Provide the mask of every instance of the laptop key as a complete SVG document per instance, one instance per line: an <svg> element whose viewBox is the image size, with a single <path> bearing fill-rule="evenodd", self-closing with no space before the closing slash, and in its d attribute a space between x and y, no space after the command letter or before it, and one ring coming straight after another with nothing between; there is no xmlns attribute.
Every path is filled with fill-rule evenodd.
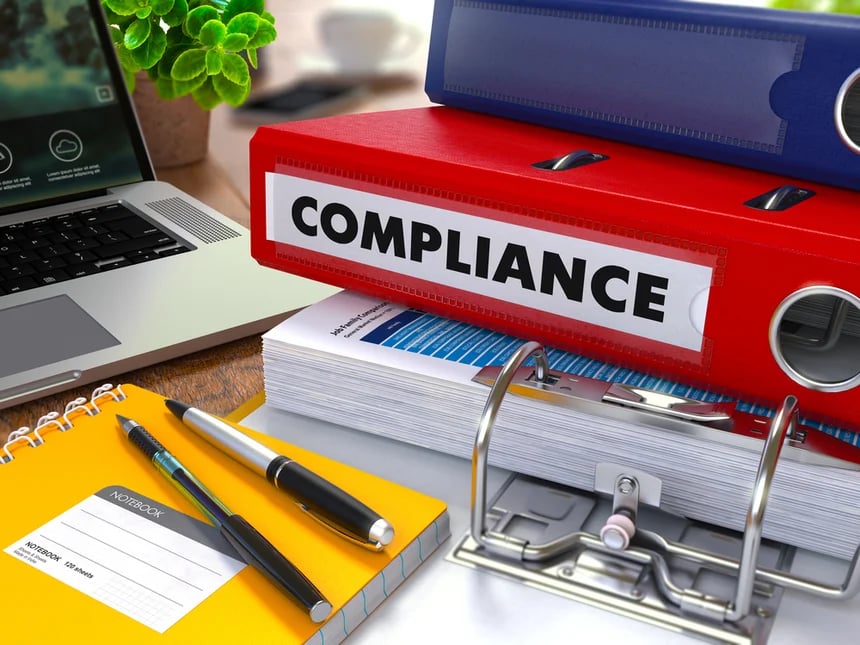
<svg viewBox="0 0 860 645"><path fill-rule="evenodd" d="M129 217L122 219L113 221L106 225L109 230L115 232L120 232L132 238L155 234L162 233L161 229L140 217Z"/></svg>
<svg viewBox="0 0 860 645"><path fill-rule="evenodd" d="M92 237L108 232L107 228L99 224L89 224L91 225L82 226L75 231L82 237Z"/></svg>
<svg viewBox="0 0 860 645"><path fill-rule="evenodd" d="M6 260L13 266L23 265L36 260L40 259L38 254L34 251L21 251L12 253L6 256Z"/></svg>
<svg viewBox="0 0 860 645"><path fill-rule="evenodd" d="M77 252L69 253L63 256L63 258L69 265L73 265L86 262L93 262L97 260L97 256L89 250L84 250Z"/></svg>
<svg viewBox="0 0 860 645"><path fill-rule="evenodd" d="M170 236L161 233L157 234L135 239L130 239L112 244L96 248L92 250L99 258L106 259L117 257L124 256L131 252L147 249L152 249L169 245L176 242Z"/></svg>
<svg viewBox="0 0 860 645"><path fill-rule="evenodd" d="M95 239L89 238L83 238L76 240L72 240L64 244L72 251L82 251L99 246L99 243Z"/></svg>
<svg viewBox="0 0 860 645"><path fill-rule="evenodd" d="M41 248L37 250L38 255L43 258L51 258L65 255L69 253L69 248L63 244L55 244Z"/></svg>
<svg viewBox="0 0 860 645"><path fill-rule="evenodd" d="M30 264L39 273L65 267L66 263L63 258L56 257L43 259Z"/></svg>
<svg viewBox="0 0 860 645"><path fill-rule="evenodd" d="M33 277L37 283L44 285L52 284L63 281L68 280L70 277L68 273L61 269L56 269L54 270L40 273Z"/></svg>
<svg viewBox="0 0 860 645"><path fill-rule="evenodd" d="M162 256L150 249L145 250L129 252L126 256L132 263L137 264L155 259Z"/></svg>
<svg viewBox="0 0 860 645"><path fill-rule="evenodd" d="M32 277L23 277L16 279L7 281L3 283L3 287L8 294L17 293L40 286Z"/></svg>
<svg viewBox="0 0 860 645"><path fill-rule="evenodd" d="M52 219L52 223L55 231L60 232L72 229L79 228L81 225L81 221L75 216L70 214L68 215L61 215Z"/></svg>
<svg viewBox="0 0 860 645"><path fill-rule="evenodd" d="M73 264L67 267L66 270L72 278L76 278L99 273L103 270L93 262L84 262L82 263Z"/></svg>
<svg viewBox="0 0 860 645"><path fill-rule="evenodd" d="M27 276L29 276L35 273L34 269L28 264L8 267L6 268L0 269L0 275L6 280L15 280Z"/></svg>
<svg viewBox="0 0 860 645"><path fill-rule="evenodd" d="M49 241L54 244L62 243L73 240L79 239L80 235L74 230L70 229L71 230L62 231L57 233L53 233L48 236Z"/></svg>
<svg viewBox="0 0 860 645"><path fill-rule="evenodd" d="M104 245L112 245L119 242L122 242L129 239L129 237L122 233L110 231L103 234L96 236L96 240L100 243Z"/></svg>
<svg viewBox="0 0 860 645"><path fill-rule="evenodd" d="M19 241L18 243L22 250L34 250L49 245L50 241L44 237L37 237L37 238Z"/></svg>
<svg viewBox="0 0 860 645"><path fill-rule="evenodd" d="M82 212L78 214L84 224L102 224L113 220L125 218L131 215L136 216L132 211L120 205L111 205L114 207Z"/></svg>
<svg viewBox="0 0 860 645"><path fill-rule="evenodd" d="M97 265L102 271L106 271L132 265L131 261L124 258L119 259L102 263Z"/></svg>
<svg viewBox="0 0 860 645"><path fill-rule="evenodd" d="M31 242L34 238L41 237L45 237L54 233L54 229L48 220L38 220L40 221L28 223L27 234Z"/></svg>
<svg viewBox="0 0 860 645"><path fill-rule="evenodd" d="M190 251L189 247L179 246L161 250L156 253L160 257L170 256Z"/></svg>

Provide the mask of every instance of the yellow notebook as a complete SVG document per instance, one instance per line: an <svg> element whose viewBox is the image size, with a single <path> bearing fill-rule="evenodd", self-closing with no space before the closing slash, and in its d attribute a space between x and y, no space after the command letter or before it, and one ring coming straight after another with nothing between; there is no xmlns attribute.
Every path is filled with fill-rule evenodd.
<svg viewBox="0 0 860 645"><path fill-rule="evenodd" d="M90 401L79 400L67 406L68 413L40 418L35 430L12 437L0 453L0 489L4 493L0 526L0 575L9 603L17 607L0 628L3 643L87 642L92 643L305 643L328 645L342 640L450 535L446 504L431 497L251 430L242 429L280 454L286 454L346 490L386 517L395 527L395 539L380 553L345 541L316 522L261 477L230 459L188 430L168 412L160 395L131 385L98 388ZM318 586L335 608L326 623L313 623L302 609L253 568L243 564L194 506L165 479L119 429L116 413L141 423L234 512L242 515Z"/></svg>

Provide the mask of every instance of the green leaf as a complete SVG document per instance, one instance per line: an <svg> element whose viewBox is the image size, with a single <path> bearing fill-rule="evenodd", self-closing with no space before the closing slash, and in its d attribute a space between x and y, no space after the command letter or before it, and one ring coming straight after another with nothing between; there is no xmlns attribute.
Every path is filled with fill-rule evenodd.
<svg viewBox="0 0 860 645"><path fill-rule="evenodd" d="M250 12L259 15L264 11L264 0L231 0L228 4L223 13L223 20L226 24L234 17L245 12Z"/></svg>
<svg viewBox="0 0 860 645"><path fill-rule="evenodd" d="M123 70L123 74L126 86L130 95L135 91L136 87L136 74L133 72L124 68Z"/></svg>
<svg viewBox="0 0 860 645"><path fill-rule="evenodd" d="M107 5L103 5L106 21L110 25L116 25L122 27L126 25L130 22L135 19L134 14L124 15L118 14L110 9Z"/></svg>
<svg viewBox="0 0 860 645"><path fill-rule="evenodd" d="M210 76L205 73L188 81L174 81L174 89L177 96L183 96L192 93L204 84Z"/></svg>
<svg viewBox="0 0 860 645"><path fill-rule="evenodd" d="M208 75L214 75L220 73L222 69L223 55L216 49L211 49L206 52L206 70Z"/></svg>
<svg viewBox="0 0 860 645"><path fill-rule="evenodd" d="M223 55L221 75L231 82L241 86L245 86L250 87L251 78L246 61L240 55L233 53L227 53Z"/></svg>
<svg viewBox="0 0 860 645"><path fill-rule="evenodd" d="M152 7L147 5L140 8L135 13L136 17L142 20L148 18L152 12Z"/></svg>
<svg viewBox="0 0 860 645"><path fill-rule="evenodd" d="M204 50L200 49L193 49L184 52L178 56L171 70L171 76L174 80L185 81L190 80L204 72L206 67L206 54Z"/></svg>
<svg viewBox="0 0 860 645"><path fill-rule="evenodd" d="M227 29L228 33L242 33L251 38L255 35L261 22L265 22L260 19L256 14L250 13L243 13L231 19L227 25Z"/></svg>
<svg viewBox="0 0 860 645"><path fill-rule="evenodd" d="M157 69L158 76L164 78L171 78L171 69L176 60L181 53L186 50L186 46L170 44L168 40L168 45L160 61L158 62Z"/></svg>
<svg viewBox="0 0 860 645"><path fill-rule="evenodd" d="M163 16L169 13L173 8L174 0L150 0L151 7L154 13L159 16Z"/></svg>
<svg viewBox="0 0 860 645"><path fill-rule="evenodd" d="M181 25L184 21L188 13L188 5L186 0L175 0L172 9L166 14L162 18L169 27L176 27Z"/></svg>
<svg viewBox="0 0 860 645"><path fill-rule="evenodd" d="M246 55L250 64L254 69L258 69L258 61L257 50L252 48L247 50Z"/></svg>
<svg viewBox="0 0 860 645"><path fill-rule="evenodd" d="M209 20L204 24L199 33L199 39L202 44L209 47L216 47L223 41L227 34L227 27L218 20Z"/></svg>
<svg viewBox="0 0 860 645"><path fill-rule="evenodd" d="M193 38L197 38L203 25L210 20L220 21L220 17L216 9L210 6L204 5L195 8L188 13L185 25L185 30L187 34Z"/></svg>
<svg viewBox="0 0 860 645"><path fill-rule="evenodd" d="M129 50L133 50L143 45L149 37L152 29L152 23L148 20L135 20L127 29L123 39L123 43Z"/></svg>
<svg viewBox="0 0 860 645"><path fill-rule="evenodd" d="M139 2L136 0L102 0L107 9L121 16L129 16L135 14L140 8Z"/></svg>
<svg viewBox="0 0 860 645"><path fill-rule="evenodd" d="M184 33L181 27L172 27L167 32L166 36L168 45L170 46L179 45L183 45L185 49L187 49L194 46L191 38Z"/></svg>
<svg viewBox="0 0 860 645"><path fill-rule="evenodd" d="M274 25L276 20L274 15L267 11L263 11L260 15L262 19Z"/></svg>
<svg viewBox="0 0 860 645"><path fill-rule="evenodd" d="M154 82L159 97L165 100L171 100L178 97L172 80L168 78L158 78L152 82Z"/></svg>
<svg viewBox="0 0 860 645"><path fill-rule="evenodd" d="M274 26L270 23L261 20L257 32L252 38L248 46L254 48L259 48L271 43L276 39L277 33Z"/></svg>
<svg viewBox="0 0 860 645"><path fill-rule="evenodd" d="M212 80L213 87L221 99L233 107L237 107L243 104L250 92L250 82L245 85L235 83L230 80L222 73L218 75L210 77Z"/></svg>
<svg viewBox="0 0 860 645"><path fill-rule="evenodd" d="M116 45L120 45L123 43L124 37L123 33L118 27L114 26L110 26L109 31L112 42Z"/></svg>
<svg viewBox="0 0 860 645"><path fill-rule="evenodd" d="M165 33L159 29L156 29L151 32L149 37L144 44L131 51L132 56L139 67L143 69L148 69L156 64L163 55L167 45Z"/></svg>
<svg viewBox="0 0 860 645"><path fill-rule="evenodd" d="M246 34L238 33L228 34L222 43L222 47L225 51L232 52L236 52L241 51L246 48L250 39Z"/></svg>
<svg viewBox="0 0 860 645"><path fill-rule="evenodd" d="M130 50L121 44L116 47L117 56L123 70L129 73L134 74L141 69L139 64L134 59Z"/></svg>
<svg viewBox="0 0 860 645"><path fill-rule="evenodd" d="M200 107L206 110L210 110L217 106L222 100L214 87L212 79L215 77L207 77L207 79L200 87L193 91L192 95L194 99Z"/></svg>

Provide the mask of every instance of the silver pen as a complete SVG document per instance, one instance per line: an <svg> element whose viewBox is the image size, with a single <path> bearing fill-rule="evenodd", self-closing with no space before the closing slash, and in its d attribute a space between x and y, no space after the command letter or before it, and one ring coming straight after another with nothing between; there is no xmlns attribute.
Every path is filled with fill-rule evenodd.
<svg viewBox="0 0 860 645"><path fill-rule="evenodd" d="M274 486L295 498L299 505L313 517L343 537L379 551L394 538L394 528L387 520L348 493L288 457L279 454L218 418L201 410L175 400L167 399L165 404L171 412L193 431L234 459L266 479Z"/></svg>

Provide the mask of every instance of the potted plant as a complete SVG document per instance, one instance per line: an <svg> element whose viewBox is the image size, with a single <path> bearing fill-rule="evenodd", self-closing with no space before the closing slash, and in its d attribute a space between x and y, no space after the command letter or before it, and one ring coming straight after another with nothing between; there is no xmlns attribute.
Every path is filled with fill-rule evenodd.
<svg viewBox="0 0 860 645"><path fill-rule="evenodd" d="M120 63L135 104L154 163L159 166L187 163L187 159L173 159L177 154L187 151L188 144L178 145L176 136L205 123L203 148L194 155L199 158L205 155L208 142L208 111L223 102L234 107L241 105L248 97L251 86L251 69L258 66L258 49L272 43L276 37L274 18L264 7L264 0L102 0ZM178 104L191 113L184 116L151 116L148 110L166 102ZM163 155L157 140L156 127L172 126L175 131L166 133L168 148Z"/></svg>
<svg viewBox="0 0 860 645"><path fill-rule="evenodd" d="M769 5L773 8L810 11L855 14L860 14L860 0L770 0Z"/></svg>

